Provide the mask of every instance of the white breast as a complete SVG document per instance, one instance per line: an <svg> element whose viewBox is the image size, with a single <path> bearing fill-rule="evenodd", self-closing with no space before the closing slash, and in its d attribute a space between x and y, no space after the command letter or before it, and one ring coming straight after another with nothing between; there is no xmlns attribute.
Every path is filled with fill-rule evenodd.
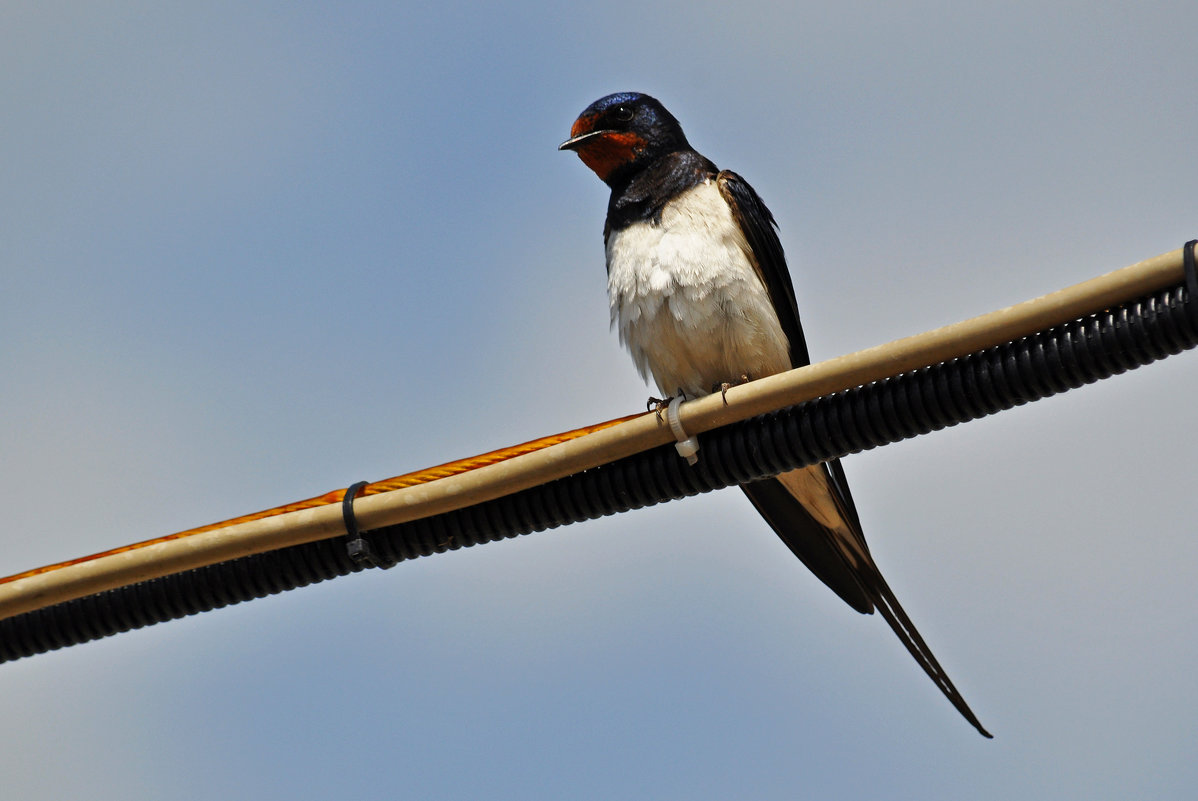
<svg viewBox="0 0 1198 801"><path fill-rule="evenodd" d="M681 392L690 397L708 394L717 384L772 374L790 368L789 346L767 293L749 258L749 246L714 182L707 182L693 188L666 206L659 223L639 222L609 236L607 250L609 300L612 324L645 379L651 373L660 391L668 396Z"/></svg>

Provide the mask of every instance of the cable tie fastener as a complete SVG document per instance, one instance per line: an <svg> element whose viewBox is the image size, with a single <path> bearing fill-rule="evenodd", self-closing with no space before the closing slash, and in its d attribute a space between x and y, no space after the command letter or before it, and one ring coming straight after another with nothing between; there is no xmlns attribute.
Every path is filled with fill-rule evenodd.
<svg viewBox="0 0 1198 801"><path fill-rule="evenodd" d="M347 488L343 496L342 505L343 520L347 534L347 551L349 556L357 565L365 567L385 567L375 554L370 542L361 535L352 504L359 493L370 482L364 481L358 481Z"/></svg>
<svg viewBox="0 0 1198 801"><path fill-rule="evenodd" d="M1198 239L1187 241L1182 250L1184 272L1190 310L1190 318L1198 326L1198 265L1196 265L1196 249L1198 249Z"/></svg>
<svg viewBox="0 0 1198 801"><path fill-rule="evenodd" d="M681 393L671 398L667 408L666 417L672 433L677 441L675 447L680 456L686 459L689 465L697 464L698 459L697 452L700 446L697 439L688 435L682 426L679 415L679 407L683 399Z"/></svg>

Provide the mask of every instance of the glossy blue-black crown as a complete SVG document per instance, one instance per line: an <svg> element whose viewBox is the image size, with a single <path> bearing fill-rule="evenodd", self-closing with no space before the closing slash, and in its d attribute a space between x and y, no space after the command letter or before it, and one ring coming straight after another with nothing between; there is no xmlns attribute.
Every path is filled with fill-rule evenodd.
<svg viewBox="0 0 1198 801"><path fill-rule="evenodd" d="M579 118L593 118L592 128L596 130L601 128L634 132L644 139L650 152L661 153L690 148L679 122L658 100L646 94L635 92L620 92L608 95L590 104L581 114Z"/></svg>

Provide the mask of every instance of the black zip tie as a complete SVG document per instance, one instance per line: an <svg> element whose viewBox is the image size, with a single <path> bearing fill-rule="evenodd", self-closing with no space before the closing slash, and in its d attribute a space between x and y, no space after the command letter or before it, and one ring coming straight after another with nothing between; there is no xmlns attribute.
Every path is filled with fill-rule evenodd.
<svg viewBox="0 0 1198 801"><path fill-rule="evenodd" d="M1191 312L1190 317L1195 326L1198 326L1198 276L1198 265L1196 265L1196 249L1198 249L1198 239L1187 241L1183 248L1183 264L1185 276L1185 280Z"/></svg>
<svg viewBox="0 0 1198 801"><path fill-rule="evenodd" d="M347 535L347 551L349 556L357 565L365 567L383 567L382 563L378 560L369 541L362 536L353 510L354 500L362 489L370 483L366 481L359 481L347 488L344 494L342 504L343 519Z"/></svg>

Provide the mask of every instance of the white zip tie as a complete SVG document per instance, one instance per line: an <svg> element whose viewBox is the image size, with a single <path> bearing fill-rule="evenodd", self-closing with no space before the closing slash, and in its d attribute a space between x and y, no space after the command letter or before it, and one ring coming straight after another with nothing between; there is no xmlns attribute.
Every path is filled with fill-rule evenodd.
<svg viewBox="0 0 1198 801"><path fill-rule="evenodd" d="M683 399L680 393L671 399L667 407L666 415L669 426L677 441L675 447L680 456L686 459L689 465L697 464L698 459L697 452L700 446L697 439L689 436L685 431L680 420L678 409Z"/></svg>

